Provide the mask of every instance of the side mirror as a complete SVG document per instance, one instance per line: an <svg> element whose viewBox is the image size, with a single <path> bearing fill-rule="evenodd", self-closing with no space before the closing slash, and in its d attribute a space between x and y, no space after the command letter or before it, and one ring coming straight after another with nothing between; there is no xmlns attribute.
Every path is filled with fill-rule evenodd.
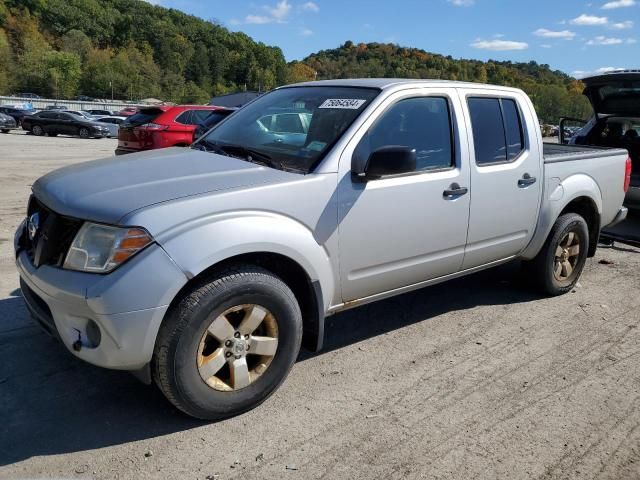
<svg viewBox="0 0 640 480"><path fill-rule="evenodd" d="M406 146L401 146L393 145L379 148L370 154L365 166L361 171L353 170L353 173L360 179L365 181L378 178L389 175L396 175L413 172L416 168L416 150Z"/></svg>

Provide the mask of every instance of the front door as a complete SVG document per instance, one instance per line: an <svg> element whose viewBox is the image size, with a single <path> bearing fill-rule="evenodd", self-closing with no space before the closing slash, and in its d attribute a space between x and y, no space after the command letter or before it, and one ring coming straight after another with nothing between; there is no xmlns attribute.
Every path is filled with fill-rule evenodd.
<svg viewBox="0 0 640 480"><path fill-rule="evenodd" d="M541 146L536 142L538 125L529 102L524 95L515 93L511 96L495 95L488 93L478 94L476 90L461 91L468 122L469 142L473 152L471 164L471 183L472 187L469 231L463 269L471 268L511 257L522 251L532 238L536 225L543 181L541 167Z"/></svg>
<svg viewBox="0 0 640 480"><path fill-rule="evenodd" d="M381 115L375 119L371 118L363 125L362 132L345 150L341 158L341 180L338 186L339 216L340 265L343 300L348 301L373 295L456 272L461 268L467 233L470 201L468 157L467 149L462 147L458 133L462 131L458 100L453 89L418 89L393 95L380 106ZM363 183L351 177L350 168L353 155L360 155L366 158L375 150L390 145L407 146L416 150L417 158L416 170L409 175L385 177Z"/></svg>

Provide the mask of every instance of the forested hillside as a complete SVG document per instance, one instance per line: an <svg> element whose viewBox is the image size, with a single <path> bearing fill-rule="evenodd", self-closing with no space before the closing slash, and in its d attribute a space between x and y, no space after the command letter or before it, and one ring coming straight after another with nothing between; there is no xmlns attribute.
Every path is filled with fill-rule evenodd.
<svg viewBox="0 0 640 480"><path fill-rule="evenodd" d="M288 81L288 69L280 48L257 43L243 33L233 33L221 26L175 10L152 5L141 0L0 0L0 91L14 90L69 97L79 93L92 96L111 97L112 87L115 98L128 99L156 97L178 101L205 101L213 94L243 88L267 90Z"/></svg>
<svg viewBox="0 0 640 480"><path fill-rule="evenodd" d="M407 48L392 44L371 43L367 44L356 44L348 41L339 48L321 51L307 57L302 61L318 73L318 78L377 77L422 78L456 80L496 84L521 88L529 94L541 119L548 122L557 122L560 116L584 117L589 115L591 108L582 93L584 87L582 83L560 71L552 71L548 65L540 65L535 62L521 63L490 61L486 63L474 60L454 59L449 56L434 54L415 48Z"/></svg>
<svg viewBox="0 0 640 480"><path fill-rule="evenodd" d="M589 114L589 106L581 94L582 84L566 74L535 63L487 62L459 60L413 48L406 48L391 44L355 44L349 41L337 49L325 50L311 55L302 61L287 64L280 48L256 42L243 33L231 32L222 25L139 0L0 0L0 94L21 91L53 97L68 98L81 94L102 98L135 99L154 97L177 102L204 102L214 95L242 89L267 90L282 84L316 78L386 77L435 78L483 82L520 87L530 94L542 119L554 123L560 115L583 116Z"/></svg>

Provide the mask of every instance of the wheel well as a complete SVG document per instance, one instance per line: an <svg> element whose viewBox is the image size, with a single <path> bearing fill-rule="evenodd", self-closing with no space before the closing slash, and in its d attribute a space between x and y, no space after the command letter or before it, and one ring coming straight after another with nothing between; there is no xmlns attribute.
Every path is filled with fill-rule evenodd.
<svg viewBox="0 0 640 480"><path fill-rule="evenodd" d="M170 308L176 304L193 289L195 285L215 276L220 271L233 265L248 264L259 266L271 272L285 282L294 294L300 307L303 321L303 346L312 351L317 351L322 347L324 320L324 310L321 291L317 282L312 282L304 269L297 262L286 256L269 252L255 252L231 257L211 266L187 282L173 300Z"/></svg>
<svg viewBox="0 0 640 480"><path fill-rule="evenodd" d="M589 245L588 256L593 257L596 251L600 233L600 216L593 200L587 197L580 197L570 202L562 211L561 215L568 213L574 213L578 214L584 218L588 226L589 234Z"/></svg>

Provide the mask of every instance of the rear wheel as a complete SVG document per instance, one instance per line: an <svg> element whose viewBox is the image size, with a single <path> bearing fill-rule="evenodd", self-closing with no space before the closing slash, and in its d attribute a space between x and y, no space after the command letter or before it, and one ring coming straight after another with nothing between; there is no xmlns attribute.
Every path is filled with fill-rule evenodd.
<svg viewBox="0 0 640 480"><path fill-rule="evenodd" d="M223 271L210 280L199 284L169 312L159 332L155 348L153 366L154 379L167 398L179 409L192 416L204 419L219 419L239 414L257 406L270 396L284 380L294 363L299 351L302 334L302 323L300 310L294 295L285 283L268 271L255 266L247 265Z"/></svg>
<svg viewBox="0 0 640 480"><path fill-rule="evenodd" d="M34 125L32 129L32 133L37 136L41 136L45 133L42 127L38 125Z"/></svg>
<svg viewBox="0 0 640 480"><path fill-rule="evenodd" d="M83 127L79 129L78 133L81 138L89 138L90 134L89 130L87 128Z"/></svg>
<svg viewBox="0 0 640 480"><path fill-rule="evenodd" d="M574 288L584 268L588 254L589 242L589 233L587 224L583 217L577 214L570 213L561 216L554 225L541 251L530 264L530 270L538 286L546 293L552 296L564 294Z"/></svg>

